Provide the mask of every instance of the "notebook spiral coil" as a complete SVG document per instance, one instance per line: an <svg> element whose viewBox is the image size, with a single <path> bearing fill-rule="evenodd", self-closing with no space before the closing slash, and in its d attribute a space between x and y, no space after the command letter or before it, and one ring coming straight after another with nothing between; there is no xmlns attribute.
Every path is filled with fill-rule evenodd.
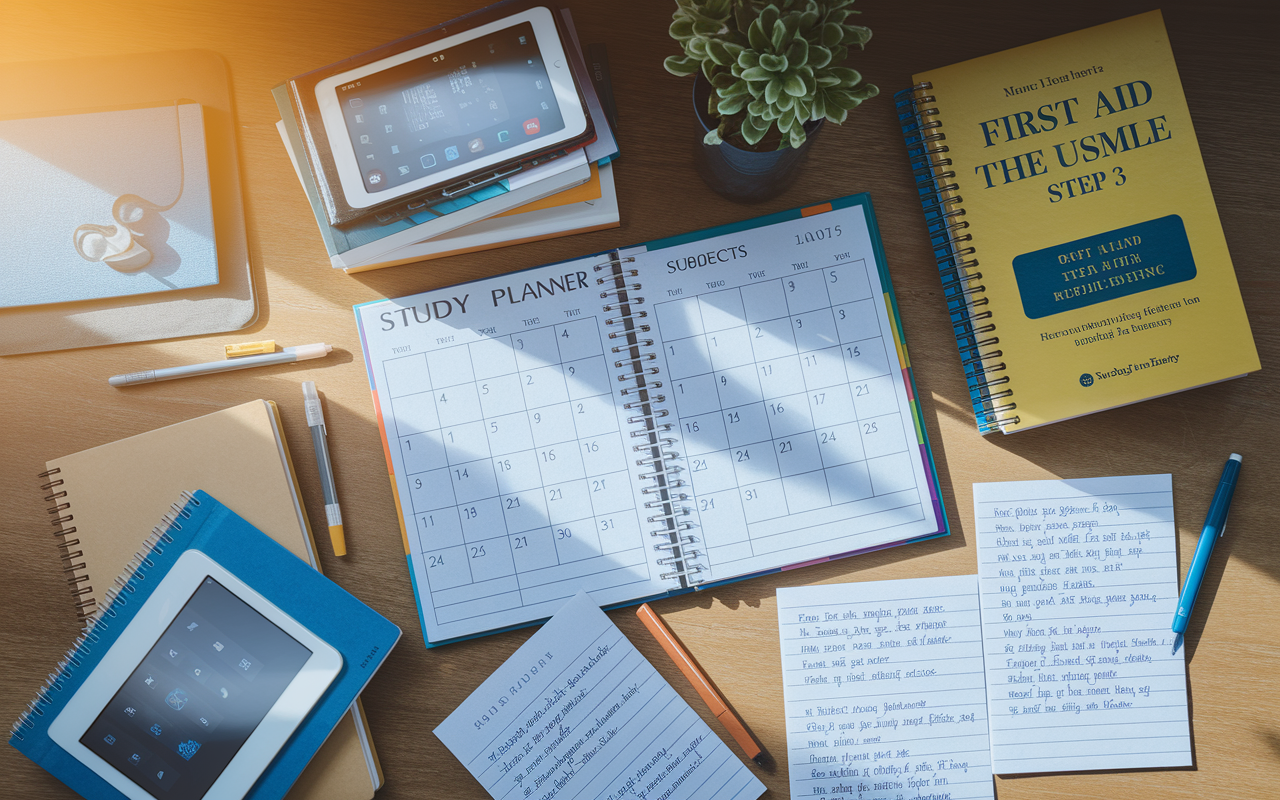
<svg viewBox="0 0 1280 800"><path fill-rule="evenodd" d="M655 377L660 371L650 363L657 360L657 354L643 348L652 348L655 341L642 335L650 333L650 326L640 321L648 317L641 291L637 270L626 267L635 259L619 257L615 252L610 261L595 265L601 300L607 300L605 325L613 329L608 334L608 339L621 340L611 350L614 368L625 370L618 378L624 408L629 412L626 422L636 427L630 431L631 438L641 440L633 445L636 465L647 469L639 477L648 484L641 489L643 495L653 495L644 504L649 535L659 540L652 547L665 554L655 560L665 570L659 573L663 580L677 580L681 589L701 584L705 567L696 562L700 555L690 532L692 525L683 519L692 513L685 504L689 495L677 490L686 484L680 476L679 455L672 450L671 423L662 420L671 413L666 409L654 407L667 399L656 391L663 386Z"/></svg>
<svg viewBox="0 0 1280 800"><path fill-rule="evenodd" d="M97 604L93 594L93 587L87 584L89 577L81 572L87 565L82 561L77 561L83 557L83 550L72 549L80 544L80 538L72 538L77 532L76 526L67 524L74 521L74 514L70 513L70 503L64 500L67 496L67 491L57 489L65 484L63 479L56 477L61 471L58 467L37 475L41 479L46 479L39 488L47 493L43 500L48 504L47 513L54 517L50 522L55 529L53 534L58 540L59 553L66 582L74 599L77 614L81 619L89 615Z"/></svg>
<svg viewBox="0 0 1280 800"><path fill-rule="evenodd" d="M118 607L128 604L130 595L136 591L136 584L145 579L146 571L153 566L152 556L162 554L165 546L174 540L169 532L182 530L181 520L191 516L184 506L175 503L153 530L103 596L103 600L94 604L93 612L80 615L85 625L71 647L59 662L54 673L50 673L44 683L11 728L11 736L22 741L24 731L34 727L33 716L42 716L51 703L51 692L63 691L66 679L81 665L81 658L90 652L100 639L100 632L107 630L116 616ZM199 505L193 495L184 491L182 497L183 502ZM61 480L53 480L45 489L61 484ZM45 478L57 473L56 469L39 476Z"/></svg>
<svg viewBox="0 0 1280 800"><path fill-rule="evenodd" d="M929 82L923 82L894 95L895 106L934 251L946 301L979 430L984 435L1019 422L1006 370L985 292L977 256L964 209L946 139Z"/></svg>

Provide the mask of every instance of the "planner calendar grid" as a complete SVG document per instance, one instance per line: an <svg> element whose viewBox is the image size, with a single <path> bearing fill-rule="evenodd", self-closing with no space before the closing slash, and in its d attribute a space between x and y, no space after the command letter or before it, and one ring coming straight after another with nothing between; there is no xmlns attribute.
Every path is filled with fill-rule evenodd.
<svg viewBox="0 0 1280 800"><path fill-rule="evenodd" d="M650 564L644 553L640 521L631 490L619 421L596 317L584 318L382 361L414 531L436 622L441 625L523 607L552 606L582 588L592 590L650 581Z"/></svg>
<svg viewBox="0 0 1280 800"><path fill-rule="evenodd" d="M911 422L899 404L897 384L901 379L888 354L894 347L880 327L876 304L883 302L870 283L865 260L858 259L777 279L767 279L654 304L673 408L693 491L692 501L712 569L796 546L795 532L838 521L843 524L822 534L809 533L802 543L824 541L905 524L926 518L913 465Z"/></svg>

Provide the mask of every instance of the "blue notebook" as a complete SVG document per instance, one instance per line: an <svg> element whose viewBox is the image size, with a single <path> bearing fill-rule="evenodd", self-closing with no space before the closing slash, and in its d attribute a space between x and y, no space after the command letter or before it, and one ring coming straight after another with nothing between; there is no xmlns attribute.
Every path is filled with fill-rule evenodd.
<svg viewBox="0 0 1280 800"><path fill-rule="evenodd" d="M181 556L191 549L200 551L341 653L343 666L320 699L245 797L255 800L275 800L283 797L400 638L399 628L343 590L203 491L184 495L185 504L165 518L107 596L57 670L13 728L9 743L85 798L92 800L124 800L125 795L49 738L50 725L102 661L104 655L125 632L142 607ZM239 646L229 639L211 644L219 653L205 655L212 662ZM163 784L147 785L137 783L156 797L172 796ZM183 710L180 700L163 699L171 708ZM189 701L199 715L199 697ZM131 706L122 710L132 718Z"/></svg>
<svg viewBox="0 0 1280 800"><path fill-rule="evenodd" d="M861 195L420 294L358 305L355 310L427 646L542 621L582 589L608 608L946 534L947 524L871 198Z"/></svg>

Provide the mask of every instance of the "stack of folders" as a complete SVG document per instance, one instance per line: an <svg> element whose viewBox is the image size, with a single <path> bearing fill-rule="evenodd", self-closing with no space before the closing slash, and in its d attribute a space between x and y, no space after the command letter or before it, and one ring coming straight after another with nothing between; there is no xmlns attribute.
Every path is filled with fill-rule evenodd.
<svg viewBox="0 0 1280 800"><path fill-rule="evenodd" d="M256 400L235 407L76 453L47 462L46 499L58 512L54 523L63 538L64 569L82 615L92 611L143 544L154 523L186 486L203 486L239 515L301 559L319 570L316 549L276 407L271 401ZM290 790L291 800L370 800L384 779L362 710L357 699Z"/></svg>
<svg viewBox="0 0 1280 800"><path fill-rule="evenodd" d="M596 139L581 149L508 178L385 224L372 217L339 226L331 225L312 166L307 157L306 138L292 97L298 77L272 89L282 119L276 124L291 162L307 196L332 266L351 273L618 226L620 218L611 162L619 153L615 137L616 122L604 45L591 45L585 58L568 8L560 10L564 22L566 50L589 115L595 124Z"/></svg>

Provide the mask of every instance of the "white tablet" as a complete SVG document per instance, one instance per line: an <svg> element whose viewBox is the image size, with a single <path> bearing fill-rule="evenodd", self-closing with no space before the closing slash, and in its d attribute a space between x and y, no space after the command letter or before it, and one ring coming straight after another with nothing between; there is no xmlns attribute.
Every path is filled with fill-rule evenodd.
<svg viewBox="0 0 1280 800"><path fill-rule="evenodd" d="M423 190L441 187L483 169L500 167L583 137L589 125L550 9L537 7L320 80L315 87L315 96L346 202L355 209L366 208Z"/></svg>
<svg viewBox="0 0 1280 800"><path fill-rule="evenodd" d="M128 797L137 800L240 800L250 789L342 669L341 654L201 552L192 549L181 556L50 727L49 738Z"/></svg>

